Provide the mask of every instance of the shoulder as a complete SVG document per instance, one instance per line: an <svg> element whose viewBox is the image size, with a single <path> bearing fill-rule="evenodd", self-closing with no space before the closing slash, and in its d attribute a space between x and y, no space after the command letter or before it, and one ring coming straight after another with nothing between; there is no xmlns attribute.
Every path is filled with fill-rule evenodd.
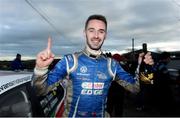
<svg viewBox="0 0 180 118"><path fill-rule="evenodd" d="M73 61L73 55L75 54L66 54L66 56L65 54L63 58L67 60L68 61Z"/></svg>
<svg viewBox="0 0 180 118"><path fill-rule="evenodd" d="M64 55L64 58L68 59L66 60L69 61L73 61L74 60L82 54L84 53L81 51L78 52L72 53L73 54L68 54Z"/></svg>
<svg viewBox="0 0 180 118"><path fill-rule="evenodd" d="M78 65L78 60L79 56L83 54L82 52L76 52L72 54L68 54L64 56L65 61L66 61L67 68L68 72L67 70L68 74L69 74L75 70L76 70L76 69Z"/></svg>

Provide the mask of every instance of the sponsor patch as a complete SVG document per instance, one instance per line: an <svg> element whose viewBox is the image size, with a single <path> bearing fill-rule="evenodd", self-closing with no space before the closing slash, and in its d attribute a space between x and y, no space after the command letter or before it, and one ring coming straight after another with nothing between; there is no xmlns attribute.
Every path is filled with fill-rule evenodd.
<svg viewBox="0 0 180 118"><path fill-rule="evenodd" d="M104 83L98 82L93 83L91 82L83 82L81 86L83 89L81 90L81 94L84 95L93 95L91 94L96 95L102 95L103 93Z"/></svg>
<svg viewBox="0 0 180 118"><path fill-rule="evenodd" d="M90 89L83 89L81 92L82 95L92 95L92 90Z"/></svg>
<svg viewBox="0 0 180 118"><path fill-rule="evenodd" d="M73 59L71 55L68 55L67 58L69 61L72 61Z"/></svg>
<svg viewBox="0 0 180 118"><path fill-rule="evenodd" d="M101 83L97 82L99 83L94 83L94 89L103 89L104 87L104 83Z"/></svg>
<svg viewBox="0 0 180 118"><path fill-rule="evenodd" d="M97 72L97 75L99 79L103 79L103 80L107 79L107 78L106 74L101 72Z"/></svg>
<svg viewBox="0 0 180 118"><path fill-rule="evenodd" d="M91 82L83 82L82 84L82 88L87 89L92 89L92 87L93 83Z"/></svg>
<svg viewBox="0 0 180 118"><path fill-rule="evenodd" d="M95 90L93 91L94 95L102 95L103 94L103 90Z"/></svg>

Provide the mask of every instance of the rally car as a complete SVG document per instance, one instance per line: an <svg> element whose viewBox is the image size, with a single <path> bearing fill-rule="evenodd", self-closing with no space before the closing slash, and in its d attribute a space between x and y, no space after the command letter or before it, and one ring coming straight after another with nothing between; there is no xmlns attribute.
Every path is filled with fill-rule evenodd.
<svg viewBox="0 0 180 118"><path fill-rule="evenodd" d="M62 105L65 92L64 93L64 89L60 84L58 85L51 91L45 96L36 96L34 88L32 86L32 81L31 83L32 76L32 72L20 72L4 71L0 71L0 117L11 117L9 116L17 117L22 116L20 117L25 117L42 116L40 117L46 116L50 116L55 117L53 116L58 116L62 113L61 110Z"/></svg>

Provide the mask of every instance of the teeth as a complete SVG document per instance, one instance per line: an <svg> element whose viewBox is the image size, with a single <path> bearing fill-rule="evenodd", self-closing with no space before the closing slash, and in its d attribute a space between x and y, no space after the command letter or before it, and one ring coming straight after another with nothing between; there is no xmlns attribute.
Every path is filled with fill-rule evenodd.
<svg viewBox="0 0 180 118"><path fill-rule="evenodd" d="M100 41L98 40L92 40L92 42L94 42L98 43Z"/></svg>
<svg viewBox="0 0 180 118"><path fill-rule="evenodd" d="M94 41L92 42L98 43L100 41Z"/></svg>

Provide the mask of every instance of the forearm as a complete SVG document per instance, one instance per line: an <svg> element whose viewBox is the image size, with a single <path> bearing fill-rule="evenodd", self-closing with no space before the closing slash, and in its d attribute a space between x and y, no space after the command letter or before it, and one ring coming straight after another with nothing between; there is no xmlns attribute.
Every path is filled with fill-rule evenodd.
<svg viewBox="0 0 180 118"><path fill-rule="evenodd" d="M120 78L119 76L120 79L115 79L119 81L116 81L128 91L132 92L133 93L138 93L140 90L139 75L139 64L136 69L134 77L128 73L124 71L122 71L124 76L121 75L123 74L119 74Z"/></svg>
<svg viewBox="0 0 180 118"><path fill-rule="evenodd" d="M39 95L43 95L47 94L48 90L47 88L48 88L46 80L47 80L48 70L47 68L40 69L36 68L35 67L34 72L32 78L32 84L35 89L36 94L39 96Z"/></svg>
<svg viewBox="0 0 180 118"><path fill-rule="evenodd" d="M117 81L119 85L120 84L123 88L124 86L124 89L131 92L132 93L138 93L140 91L140 87L139 80L136 80L133 84L125 81L123 80L119 80Z"/></svg>

